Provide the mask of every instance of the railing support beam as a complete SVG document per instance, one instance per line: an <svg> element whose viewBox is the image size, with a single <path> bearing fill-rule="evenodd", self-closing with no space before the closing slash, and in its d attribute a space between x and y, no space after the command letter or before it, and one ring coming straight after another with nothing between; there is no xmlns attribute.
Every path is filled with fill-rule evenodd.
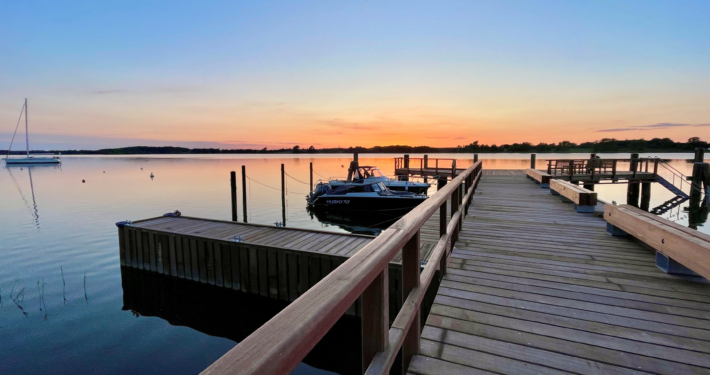
<svg viewBox="0 0 710 375"><path fill-rule="evenodd" d="M388 267L382 271L362 294L362 340L363 373L368 367L377 353L384 350L388 343L389 339L389 324Z"/></svg>
<svg viewBox="0 0 710 375"><path fill-rule="evenodd" d="M420 286L420 231L417 231L415 235L408 241L402 250L403 294L405 300L412 290ZM420 339L420 313L418 308L411 325L406 333L402 347L402 366L405 372L409 368L409 364L413 356L419 353Z"/></svg>

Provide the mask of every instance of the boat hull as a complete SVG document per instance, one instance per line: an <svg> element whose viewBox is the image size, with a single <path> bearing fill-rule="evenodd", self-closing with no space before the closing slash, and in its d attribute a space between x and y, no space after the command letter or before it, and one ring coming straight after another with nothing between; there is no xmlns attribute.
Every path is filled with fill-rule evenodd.
<svg viewBox="0 0 710 375"><path fill-rule="evenodd" d="M8 158L4 160L7 165L15 165L36 164L59 164L62 162L58 159L50 158Z"/></svg>
<svg viewBox="0 0 710 375"><path fill-rule="evenodd" d="M415 207L427 199L424 197L417 196L407 197L394 197L390 196L364 197L332 196L325 195L319 197L309 204L314 208L327 208L333 210L366 211L378 211L397 210L410 209Z"/></svg>

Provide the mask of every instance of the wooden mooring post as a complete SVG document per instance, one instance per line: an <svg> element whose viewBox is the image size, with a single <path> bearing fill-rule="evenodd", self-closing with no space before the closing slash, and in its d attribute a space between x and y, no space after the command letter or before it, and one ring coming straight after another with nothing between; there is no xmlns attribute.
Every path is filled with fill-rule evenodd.
<svg viewBox="0 0 710 375"><path fill-rule="evenodd" d="M473 161L474 159L474 163L478 161L478 155L476 152L474 155Z"/></svg>
<svg viewBox="0 0 710 375"><path fill-rule="evenodd" d="M285 228L286 224L286 201L285 180L285 171L284 164L281 164L281 190L282 212L282 224Z"/></svg>
<svg viewBox="0 0 710 375"><path fill-rule="evenodd" d="M310 191L313 191L313 162L310 162Z"/></svg>
<svg viewBox="0 0 710 375"><path fill-rule="evenodd" d="M536 154L532 153L534 154L531 154L530 164L530 168L533 169L537 168L536 167Z"/></svg>
<svg viewBox="0 0 710 375"><path fill-rule="evenodd" d="M247 192L246 185L247 187L246 178L246 172L245 165L241 165L242 177L242 190L243 212L243 219L244 223L248 223L247 214Z"/></svg>
<svg viewBox="0 0 710 375"><path fill-rule="evenodd" d="M232 221L238 221L237 212L237 193L236 176L236 172L231 170L230 175L231 198L231 203Z"/></svg>
<svg viewBox="0 0 710 375"><path fill-rule="evenodd" d="M639 193L640 183L634 182L636 174L638 167L638 161L639 153L632 153L630 163L630 171L633 172L628 184L627 193L627 204L639 208Z"/></svg>

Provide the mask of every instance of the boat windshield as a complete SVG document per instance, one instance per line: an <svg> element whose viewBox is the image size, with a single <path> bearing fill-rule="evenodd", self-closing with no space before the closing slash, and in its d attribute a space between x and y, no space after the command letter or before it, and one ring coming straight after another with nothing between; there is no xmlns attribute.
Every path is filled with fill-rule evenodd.
<svg viewBox="0 0 710 375"><path fill-rule="evenodd" d="M375 168L370 171L371 175L375 177L387 177L377 168Z"/></svg>
<svg viewBox="0 0 710 375"><path fill-rule="evenodd" d="M372 184L371 187L373 191L378 192L383 191L382 187L381 186L382 184L380 183L376 183L378 184Z"/></svg>

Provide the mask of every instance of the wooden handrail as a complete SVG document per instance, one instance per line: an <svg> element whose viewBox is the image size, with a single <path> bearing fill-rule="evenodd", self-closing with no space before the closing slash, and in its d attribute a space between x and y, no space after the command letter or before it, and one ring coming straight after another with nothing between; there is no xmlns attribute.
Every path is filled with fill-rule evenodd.
<svg viewBox="0 0 710 375"><path fill-rule="evenodd" d="M385 308L388 300L387 275L389 263L406 244L409 248L423 225L457 191L465 180L468 191L461 207L467 207L481 174L482 164L479 160L431 197L404 216L261 327L202 372L204 374L286 374L293 370L355 301L363 294L363 300L373 301L374 296L380 299L381 305L375 311L380 316L368 316L369 311L363 310L363 331L376 333L376 337L367 339L374 347L364 349L377 352L374 363L383 363L379 358L390 350L396 352L405 338L398 338L398 332L404 337L416 319L416 336L418 341L418 313L421 300L437 266L436 258L446 259L449 251L446 245L450 238L460 227L460 220L467 210L459 209L450 222L445 235L441 237L425 270L419 277L419 285L412 288L400 313L391 329L382 331L382 326L389 309ZM413 263L403 257L403 271L407 273L404 263ZM452 204L458 206L458 201L452 199ZM364 366L369 368L366 357ZM385 362L391 363L388 355Z"/></svg>

